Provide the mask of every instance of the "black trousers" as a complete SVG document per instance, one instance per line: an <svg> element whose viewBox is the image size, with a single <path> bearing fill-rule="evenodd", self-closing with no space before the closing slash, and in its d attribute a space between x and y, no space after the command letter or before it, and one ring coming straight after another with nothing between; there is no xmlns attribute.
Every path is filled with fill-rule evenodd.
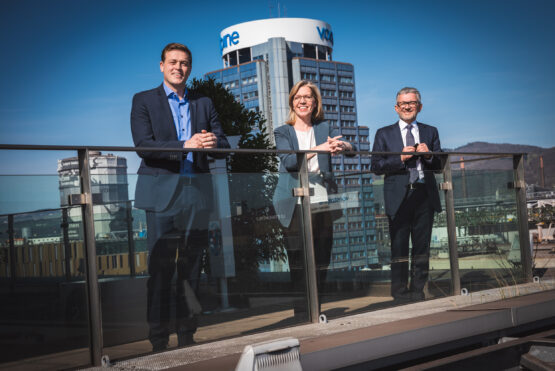
<svg viewBox="0 0 555 371"><path fill-rule="evenodd" d="M158 213L151 211L146 211L147 227L147 239L149 251L148 271L149 275L147 286L147 319L149 326L149 339L155 348L162 348L168 344L171 326L172 296L175 301L175 329L178 335L178 344L183 339L191 339L198 326L196 316L191 313L188 306L185 288L186 280L196 294L201 271L202 256L208 244L208 211L203 209L204 205L195 202L197 191L191 186L185 186L181 196L176 199L170 210ZM172 284L176 272L175 292Z"/></svg>
<svg viewBox="0 0 555 371"><path fill-rule="evenodd" d="M423 289L428 279L430 243L434 213L424 184L413 190L408 190L404 200L394 218L389 217L389 227L391 242L391 296L399 297L408 291L423 298ZM410 270L409 266L409 237L412 243L412 248L410 256Z"/></svg>
<svg viewBox="0 0 555 371"><path fill-rule="evenodd" d="M307 283L306 276L305 259L304 234L301 209L301 205L296 205L289 228L285 231L285 244L288 256L293 294L304 296L301 300L293 301L294 309L296 317L304 316L308 319ZM314 244L314 249L317 272L317 284L319 293L322 293L324 286L328 269L330 263L333 240L333 221L329 212L320 212L312 214L312 229Z"/></svg>

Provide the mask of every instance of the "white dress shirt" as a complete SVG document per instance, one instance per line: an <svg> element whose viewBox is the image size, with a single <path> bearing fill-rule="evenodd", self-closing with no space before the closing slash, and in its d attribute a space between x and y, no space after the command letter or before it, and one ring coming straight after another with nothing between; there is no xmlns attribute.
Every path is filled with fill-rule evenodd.
<svg viewBox="0 0 555 371"><path fill-rule="evenodd" d="M418 125L416 120L409 124L400 119L399 124L400 129L404 147L407 147L406 140L407 130L410 128L415 141L415 144L419 144L420 142ZM417 162L416 160L417 168L419 175L419 180L424 178L424 173L421 158L420 156L417 156Z"/></svg>

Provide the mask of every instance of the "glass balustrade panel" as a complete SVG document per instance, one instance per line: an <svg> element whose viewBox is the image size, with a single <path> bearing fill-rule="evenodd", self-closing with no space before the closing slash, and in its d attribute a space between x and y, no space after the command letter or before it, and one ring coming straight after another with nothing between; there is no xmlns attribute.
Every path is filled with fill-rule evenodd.
<svg viewBox="0 0 555 371"><path fill-rule="evenodd" d="M75 153L58 151L4 151L0 152L0 303L0 336L3 340L0 361L0 367L9 368L26 364L47 368L55 364L57 368L72 368L90 363L88 318L85 282L85 253L82 235L81 207L69 206L67 198L80 183L77 174L69 164L76 163Z"/></svg>

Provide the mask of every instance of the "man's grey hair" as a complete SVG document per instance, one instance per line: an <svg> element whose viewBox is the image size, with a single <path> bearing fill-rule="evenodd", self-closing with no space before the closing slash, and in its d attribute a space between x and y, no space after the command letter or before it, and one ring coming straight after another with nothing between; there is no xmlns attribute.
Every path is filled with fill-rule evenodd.
<svg viewBox="0 0 555 371"><path fill-rule="evenodd" d="M396 98L396 99L401 95L413 93L416 94L417 98L418 98L418 102L421 102L421 97L420 93L416 88L410 87L404 87L397 93Z"/></svg>

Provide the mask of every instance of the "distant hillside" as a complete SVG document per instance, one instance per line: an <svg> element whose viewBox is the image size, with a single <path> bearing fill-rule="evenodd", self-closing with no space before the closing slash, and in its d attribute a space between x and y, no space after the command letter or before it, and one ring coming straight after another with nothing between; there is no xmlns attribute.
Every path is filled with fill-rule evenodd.
<svg viewBox="0 0 555 371"><path fill-rule="evenodd" d="M545 148L535 146L512 144L498 144L483 142L473 142L454 149L446 149L446 151L455 152L472 152L495 153L527 153L525 160L525 179L528 184L541 184L540 177L540 163L539 156L543 156L545 187L551 187L555 186L555 147ZM512 159L506 158L483 161L465 162L465 169L470 170L489 170L512 169ZM466 161L477 157L475 156L464 156ZM460 164L454 164L453 169L460 169Z"/></svg>

